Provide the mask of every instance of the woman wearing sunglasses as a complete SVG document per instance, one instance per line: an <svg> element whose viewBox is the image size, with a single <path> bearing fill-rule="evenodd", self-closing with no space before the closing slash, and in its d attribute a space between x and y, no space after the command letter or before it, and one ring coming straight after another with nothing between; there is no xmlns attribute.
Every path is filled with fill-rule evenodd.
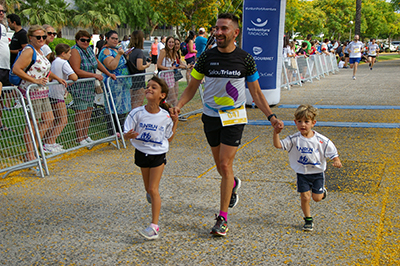
<svg viewBox="0 0 400 266"><path fill-rule="evenodd" d="M48 81L53 79L66 86L67 82L50 72L51 64L41 51L41 48L45 43L47 37L47 33L44 28L38 25L35 25L30 27L27 33L28 41L28 45L24 47L20 55L14 64L13 68L13 72L22 79L22 80L18 88L22 93L25 99L28 86L32 84L40 85L30 90L29 95L32 102L32 110L34 113L40 133L40 138L42 138L52 124L54 119L51 105L48 97L49 89L45 86ZM24 138L27 151L26 158L28 161L36 159L34 152L32 141L30 137L28 125L26 126L24 132ZM34 51L36 54L36 61L31 65Z"/></svg>
<svg viewBox="0 0 400 266"><path fill-rule="evenodd" d="M129 75L125 57L123 56L124 52L123 46L118 48L118 32L111 30L105 34L106 39L106 43L103 47L98 56L99 61L107 68L109 72L114 74L117 76L124 76ZM124 121L127 113L131 111L130 89L132 85L132 78L120 78L114 81L110 80L110 88L113 100L116 107L117 115L114 116L115 127L118 131L117 118L120 122L121 128L124 124ZM112 135L113 133L111 122L110 120L108 123L109 134ZM107 76L103 73L104 81L107 85ZM122 134L123 130L118 133ZM108 108L106 108L107 114L108 112Z"/></svg>
<svg viewBox="0 0 400 266"><path fill-rule="evenodd" d="M99 81L103 81L103 77L101 74L97 74L96 71L98 69L106 75L110 77L114 80L116 80L115 74L111 74L96 57L93 50L89 47L91 36L86 30L81 30L76 33L75 38L76 44L71 49L71 56L69 61L72 68L79 78L95 78ZM93 140L88 135L90 121L95 95L95 81L91 81L87 82L78 82L71 85L69 91L73 98L75 110L75 125L77 137L77 142L81 145L89 145Z"/></svg>
<svg viewBox="0 0 400 266"><path fill-rule="evenodd" d="M50 47L49 46L50 43L54 41L54 39L57 35L57 33L53 27L47 24L46 24L42 27L47 31L47 35L46 42L42 47L41 49L43 53L51 63L55 58L54 54Z"/></svg>

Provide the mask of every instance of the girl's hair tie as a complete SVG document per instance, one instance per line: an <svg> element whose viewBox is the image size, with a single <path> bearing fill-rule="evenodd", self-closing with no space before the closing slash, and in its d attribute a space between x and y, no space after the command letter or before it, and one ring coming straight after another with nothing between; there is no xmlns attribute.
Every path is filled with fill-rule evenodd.
<svg viewBox="0 0 400 266"><path fill-rule="evenodd" d="M166 103L165 98L162 103L165 104Z"/></svg>

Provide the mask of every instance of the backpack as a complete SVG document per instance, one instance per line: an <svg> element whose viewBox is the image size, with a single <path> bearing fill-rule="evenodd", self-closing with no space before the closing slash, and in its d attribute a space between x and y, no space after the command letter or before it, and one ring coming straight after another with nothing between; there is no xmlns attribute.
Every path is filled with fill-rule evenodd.
<svg viewBox="0 0 400 266"><path fill-rule="evenodd" d="M182 42L180 46L180 50L181 50L183 56L187 55L188 53L187 43L186 42Z"/></svg>
<svg viewBox="0 0 400 266"><path fill-rule="evenodd" d="M22 80L19 76L15 75L12 70L15 63L18 59L21 53L22 53L22 49L18 54L13 64L9 73L9 81L12 85L19 86ZM33 51L32 60L30 64L28 66L24 71L27 72L36 61L36 51L34 47L31 44L26 45L31 47Z"/></svg>

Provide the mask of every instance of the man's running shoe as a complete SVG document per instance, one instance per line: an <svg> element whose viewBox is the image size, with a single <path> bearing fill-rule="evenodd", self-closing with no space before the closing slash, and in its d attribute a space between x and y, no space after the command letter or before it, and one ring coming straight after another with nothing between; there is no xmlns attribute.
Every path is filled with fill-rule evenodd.
<svg viewBox="0 0 400 266"><path fill-rule="evenodd" d="M211 234L215 236L225 236L228 231L228 226L227 222L224 217L221 216L217 216L216 219L216 223L212 229L210 233Z"/></svg>
<svg viewBox="0 0 400 266"><path fill-rule="evenodd" d="M312 231L314 226L313 221L313 219L311 218L304 218L305 222L304 227L303 225L303 230L306 231Z"/></svg>
<svg viewBox="0 0 400 266"><path fill-rule="evenodd" d="M353 76L353 80L356 80L356 78L357 77Z"/></svg>
<svg viewBox="0 0 400 266"><path fill-rule="evenodd" d="M138 231L140 235L141 235L147 239L149 240L153 240L158 238L159 236L158 232L157 231L157 230L150 226L143 230L140 230Z"/></svg>
<svg viewBox="0 0 400 266"><path fill-rule="evenodd" d="M232 208L236 206L239 201L239 195L237 193L241 185L241 180L239 178L235 177L234 178L236 184L233 188L231 197L229 205L229 208Z"/></svg>
<svg viewBox="0 0 400 266"><path fill-rule="evenodd" d="M324 200L327 196L328 193L326 188L324 186L323 191L323 195L322 200Z"/></svg>
<svg viewBox="0 0 400 266"><path fill-rule="evenodd" d="M369 63L369 67L371 67L371 63Z"/></svg>

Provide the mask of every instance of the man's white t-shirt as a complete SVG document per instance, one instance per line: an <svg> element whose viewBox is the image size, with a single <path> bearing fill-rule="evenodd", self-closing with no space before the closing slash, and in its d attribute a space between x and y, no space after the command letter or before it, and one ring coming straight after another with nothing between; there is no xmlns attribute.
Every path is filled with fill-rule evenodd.
<svg viewBox="0 0 400 266"><path fill-rule="evenodd" d="M0 55L0 69L5 69L9 70L10 68L10 56L9 43L7 35L7 31L6 27L2 24L0 22L1 30L0 50L1 57Z"/></svg>
<svg viewBox="0 0 400 266"><path fill-rule="evenodd" d="M159 43L158 41L157 48L157 53L158 51L157 58L158 58L160 54L160 51L165 48L165 45L160 41Z"/></svg>
<svg viewBox="0 0 400 266"><path fill-rule="evenodd" d="M355 42L353 41L347 46L349 47L348 50L350 52L349 57L352 58L361 58L362 54L362 49L364 46L365 45L361 42L359 41Z"/></svg>
<svg viewBox="0 0 400 266"><path fill-rule="evenodd" d="M51 72L55 74L57 76L65 80L67 80L70 75L75 73L68 62L68 61L58 57L52 62L51 67ZM66 89L64 85L60 84L61 85L50 85L49 88L49 97L54 99L63 100L66 92Z"/></svg>
<svg viewBox="0 0 400 266"><path fill-rule="evenodd" d="M131 110L127 117L124 124L124 133L126 133L132 129L139 134L137 138L129 140L133 146L140 151L146 154L156 155L168 152L169 146L169 142L168 140L172 135L173 122L168 111L161 108L159 112L155 114L147 112L144 105Z"/></svg>
<svg viewBox="0 0 400 266"><path fill-rule="evenodd" d="M282 149L289 152L289 159L291 168L297 173L304 174L312 174L321 173L326 170L326 158L332 159L339 156L336 148L334 144L326 137L314 131L314 136L311 138L306 138L299 132L287 137L281 141Z"/></svg>

